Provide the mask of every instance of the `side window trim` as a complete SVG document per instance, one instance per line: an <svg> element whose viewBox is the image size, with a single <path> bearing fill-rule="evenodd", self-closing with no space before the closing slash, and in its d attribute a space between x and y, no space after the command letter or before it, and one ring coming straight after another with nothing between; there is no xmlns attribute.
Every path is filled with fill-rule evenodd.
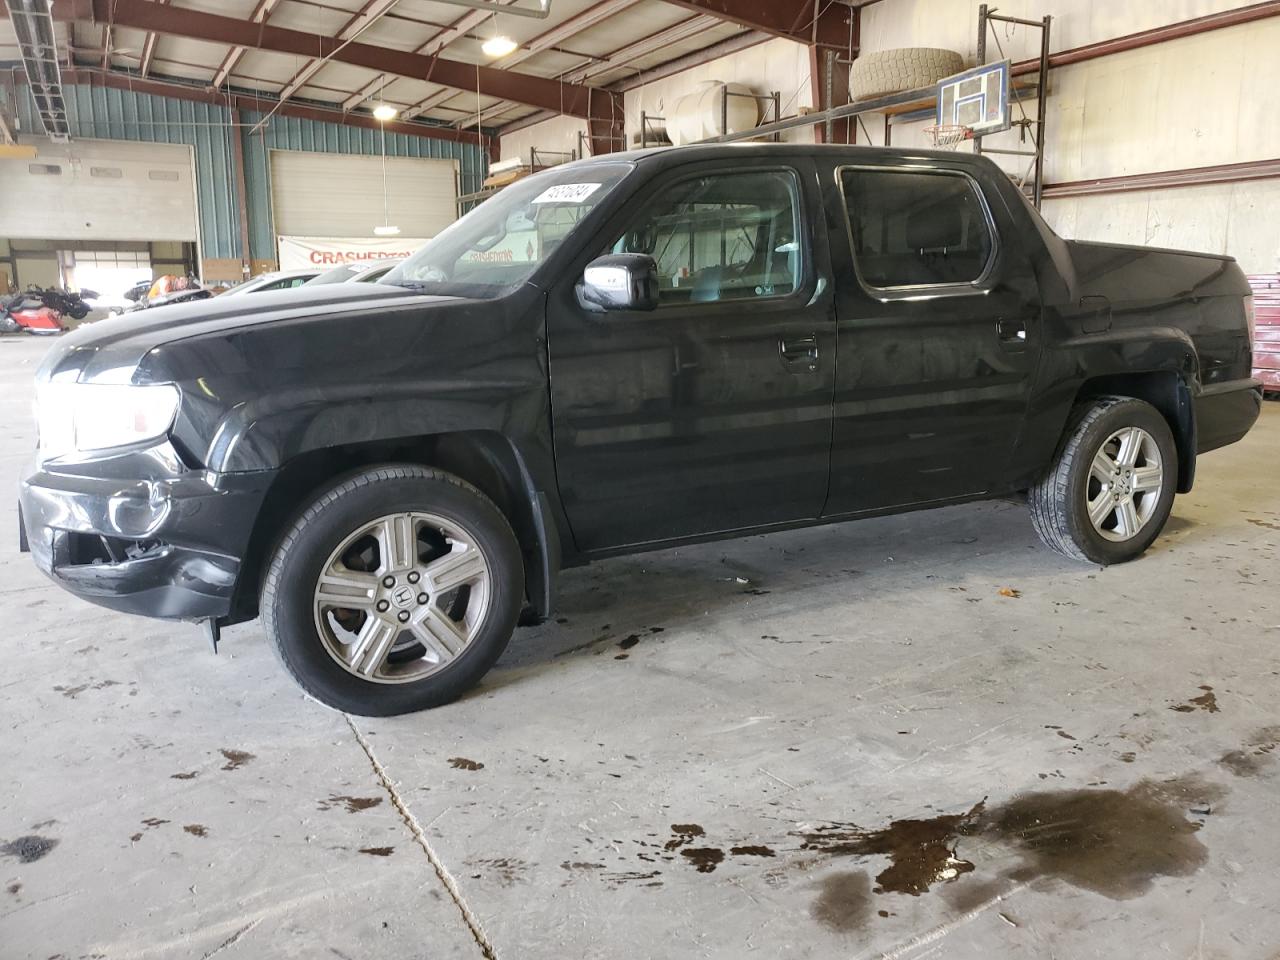
<svg viewBox="0 0 1280 960"><path fill-rule="evenodd" d="M657 192L667 191L690 181L715 177L743 176L764 173L786 174L793 203L793 214L796 238L801 244L801 259L799 272L789 292L765 296L701 301L659 302L657 310L688 309L693 307L724 311L747 303L772 307L802 296L807 301L812 299L809 289L815 276L814 254L806 218L806 194L801 170L795 166L784 163L757 167L717 167L690 172L674 171L672 176L660 178L657 183ZM623 220L623 233L648 207L652 194ZM652 184L645 189L653 190ZM608 244L616 243L616 238Z"/></svg>
<svg viewBox="0 0 1280 960"><path fill-rule="evenodd" d="M985 295L989 292L991 279L1002 252L1001 237L985 193L977 179L967 172L962 170L905 165L841 164L834 168L834 177L841 199L841 205L849 251L859 285L869 296L882 301L917 300L954 296ZM991 250L981 274L974 280L961 283L929 283L879 287L864 280L859 261L843 176L844 171L858 171L919 174L925 176L950 176L965 179L977 196L991 241Z"/></svg>

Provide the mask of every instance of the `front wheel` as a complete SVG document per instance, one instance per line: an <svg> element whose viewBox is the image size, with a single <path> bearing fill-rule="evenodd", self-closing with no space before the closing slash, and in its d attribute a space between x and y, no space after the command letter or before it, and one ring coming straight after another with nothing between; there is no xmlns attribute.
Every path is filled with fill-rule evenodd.
<svg viewBox="0 0 1280 960"><path fill-rule="evenodd" d="M261 605L264 627L285 667L309 695L335 709L368 717L402 714L448 703L474 685L501 655L511 637L523 600L523 568L518 543L505 517L491 501L470 484L442 471L409 465L372 468L346 478L316 500L298 517L277 548L265 578Z"/></svg>
<svg viewBox="0 0 1280 960"><path fill-rule="evenodd" d="M1125 397L1102 397L1076 409L1056 459L1040 482L1030 489L1029 500L1033 526L1044 543L1067 556L1104 565L1128 561L1142 554L1160 533L1171 511L1178 473L1177 452L1172 433L1163 416L1147 402Z"/></svg>

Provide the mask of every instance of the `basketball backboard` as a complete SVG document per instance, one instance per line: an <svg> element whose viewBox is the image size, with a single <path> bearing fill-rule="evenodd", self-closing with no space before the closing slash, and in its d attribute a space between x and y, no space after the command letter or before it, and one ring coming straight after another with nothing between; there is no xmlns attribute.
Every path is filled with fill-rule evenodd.
<svg viewBox="0 0 1280 960"><path fill-rule="evenodd" d="M936 123L940 125L962 125L970 128L979 136L1009 129L1011 124L1009 96L1010 60L1005 60L980 66L946 78L938 82Z"/></svg>

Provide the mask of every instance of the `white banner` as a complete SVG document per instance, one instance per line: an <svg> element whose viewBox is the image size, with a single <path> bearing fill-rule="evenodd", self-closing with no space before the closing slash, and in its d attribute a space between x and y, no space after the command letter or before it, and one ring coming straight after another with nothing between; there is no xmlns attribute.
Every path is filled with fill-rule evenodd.
<svg viewBox="0 0 1280 960"><path fill-rule="evenodd" d="M428 241L422 238L386 237L352 238L329 238L278 236L279 266L280 270L327 269L349 263L370 264L380 259L408 257Z"/></svg>

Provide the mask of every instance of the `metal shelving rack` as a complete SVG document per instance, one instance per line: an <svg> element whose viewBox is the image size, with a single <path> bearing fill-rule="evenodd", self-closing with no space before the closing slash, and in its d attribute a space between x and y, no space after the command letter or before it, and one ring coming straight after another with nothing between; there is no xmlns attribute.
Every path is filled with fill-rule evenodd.
<svg viewBox="0 0 1280 960"><path fill-rule="evenodd" d="M1037 107L1035 121L1028 118L1023 107L1023 98L1014 84L1010 83L1010 98L1022 114L1022 118L1013 122L1023 131L1023 141L1029 131L1034 150L1013 150L998 148L983 148L981 136L974 136L974 153L1030 157L1031 200L1037 209L1041 207L1044 182L1044 153L1049 62L1049 49L1052 17L1047 15L1038 21L998 14L995 9L983 3L979 8L979 21L977 51L977 64L986 64L987 40L992 23L1008 23L1042 30L1036 89ZM1028 177L1024 175L1020 184L1025 189ZM998 34L993 34L999 49L1000 43Z"/></svg>

